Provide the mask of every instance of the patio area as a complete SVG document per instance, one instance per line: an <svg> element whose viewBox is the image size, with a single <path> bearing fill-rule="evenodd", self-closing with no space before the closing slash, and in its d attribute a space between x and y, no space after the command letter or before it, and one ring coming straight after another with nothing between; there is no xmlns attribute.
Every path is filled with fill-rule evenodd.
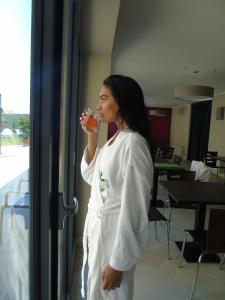
<svg viewBox="0 0 225 300"><path fill-rule="evenodd" d="M29 232L29 208L15 208L11 206L16 203L22 205L27 204L28 199L25 199L25 196L28 191L28 185L29 151L29 147L15 146L3 146L1 155L0 156L0 237L0 262L1 266L0 273L0 299L3 300L22 300L28 300L28 278L28 274Z"/></svg>

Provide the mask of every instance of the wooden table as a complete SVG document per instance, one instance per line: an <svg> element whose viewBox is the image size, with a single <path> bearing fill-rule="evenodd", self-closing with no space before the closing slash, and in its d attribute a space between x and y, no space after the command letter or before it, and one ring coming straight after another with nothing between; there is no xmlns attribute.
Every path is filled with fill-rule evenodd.
<svg viewBox="0 0 225 300"><path fill-rule="evenodd" d="M210 182L201 182L193 181L195 182L187 181L163 181L159 183L168 191L168 192L171 197L178 203L189 204L191 205L196 204L194 230L203 230L204 228L205 222L206 208L208 204L215 205L225 205L225 185L220 183ZM198 257L200 254L192 242L189 246L187 244L186 250L184 254L185 259L190 262L197 261ZM215 261L215 257L213 255L211 258L206 256L206 261ZM176 242L180 250L183 242Z"/></svg>
<svg viewBox="0 0 225 300"><path fill-rule="evenodd" d="M162 159L155 162L154 163L154 171L153 184L152 195L151 206L156 206L157 196L158 192L158 188L159 172L162 171L172 170L183 169L178 165L177 164L164 159L164 160Z"/></svg>

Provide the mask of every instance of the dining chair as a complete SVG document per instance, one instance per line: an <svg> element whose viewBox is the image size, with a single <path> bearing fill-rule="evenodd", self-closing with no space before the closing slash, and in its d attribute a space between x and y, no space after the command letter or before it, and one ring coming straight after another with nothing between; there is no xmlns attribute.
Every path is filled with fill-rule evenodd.
<svg viewBox="0 0 225 300"><path fill-rule="evenodd" d="M195 179L195 172L193 171L186 170L180 169L182 170L168 170L167 173L167 179L170 180L191 181L194 181ZM175 202L173 198L169 195L169 204L168 206L170 210L169 217L168 216L169 223L170 225L172 214L172 208L194 209L197 207L193 204L189 204L179 203Z"/></svg>
<svg viewBox="0 0 225 300"><path fill-rule="evenodd" d="M154 160L160 157L160 147L156 144L153 143L151 146L152 148L152 153L154 157L153 158Z"/></svg>
<svg viewBox="0 0 225 300"><path fill-rule="evenodd" d="M174 155L173 158L173 162L177 164L178 165L180 165L182 160L182 157L177 155Z"/></svg>
<svg viewBox="0 0 225 300"><path fill-rule="evenodd" d="M216 157L218 154L218 152L216 151L207 151L205 154L204 161L205 159L205 164L210 167L215 168L216 168Z"/></svg>
<svg viewBox="0 0 225 300"><path fill-rule="evenodd" d="M167 159L172 159L174 151L174 147L168 147L163 149L162 150L162 158Z"/></svg>
<svg viewBox="0 0 225 300"><path fill-rule="evenodd" d="M192 287L190 296L190 300L194 299L193 298L197 280L199 272L201 262L204 256L208 254L221 254L220 264L220 268L222 268L224 262L225 254L225 209L213 209L213 207L210 211L208 227L208 230L204 230L200 231L186 229L183 243L182 248L180 260L179 267L182 267L183 255L185 248L186 241L189 234L193 238L193 242L196 243L201 250L201 253L198 259L197 267Z"/></svg>
<svg viewBox="0 0 225 300"><path fill-rule="evenodd" d="M167 241L168 257L169 261L171 259L170 254L170 247L169 236L169 232L170 228L169 221L158 209L154 207L150 207L148 214L148 218L149 222L154 222L155 226L155 237L156 241L158 239L157 234L157 222L164 222L164 223L166 226Z"/></svg>
<svg viewBox="0 0 225 300"><path fill-rule="evenodd" d="M223 166L218 165L217 163L217 159L216 157L218 156L218 152L216 151L207 151L204 158L206 166L210 167L211 168L215 168L217 171L217 177L218 175L218 170L220 169L224 169L225 167Z"/></svg>

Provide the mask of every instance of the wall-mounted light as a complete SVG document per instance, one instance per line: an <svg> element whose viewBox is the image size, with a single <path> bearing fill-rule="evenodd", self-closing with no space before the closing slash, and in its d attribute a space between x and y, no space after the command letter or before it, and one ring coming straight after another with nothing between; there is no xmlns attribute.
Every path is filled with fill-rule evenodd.
<svg viewBox="0 0 225 300"><path fill-rule="evenodd" d="M222 107L217 107L216 114L216 120L224 120L225 107L221 106Z"/></svg>
<svg viewBox="0 0 225 300"><path fill-rule="evenodd" d="M152 116L156 116L163 117L168 115L166 113L165 110L156 109L152 109L149 111L149 115Z"/></svg>
<svg viewBox="0 0 225 300"><path fill-rule="evenodd" d="M212 100L214 96L214 88L206 86L203 86L195 85L193 86L182 86L175 88L175 93L174 97L177 99L192 101L197 101Z"/></svg>

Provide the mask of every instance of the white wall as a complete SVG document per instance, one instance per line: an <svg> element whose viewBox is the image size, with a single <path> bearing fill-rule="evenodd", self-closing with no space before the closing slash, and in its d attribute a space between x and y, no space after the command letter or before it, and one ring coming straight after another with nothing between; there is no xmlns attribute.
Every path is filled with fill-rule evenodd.
<svg viewBox="0 0 225 300"><path fill-rule="evenodd" d="M225 156L225 120L216 120L216 109L221 106L225 106L225 94L224 94L216 96L213 100L212 105L211 121L210 128L209 141L209 145L208 149L214 151L218 151L219 156Z"/></svg>
<svg viewBox="0 0 225 300"><path fill-rule="evenodd" d="M187 106L182 106L176 107L172 109L171 128L170 141L170 145L173 146L178 145L176 146L181 146L182 150L181 156L186 159L188 147L189 130L190 118L190 110L191 106L189 105L185 105Z"/></svg>
<svg viewBox="0 0 225 300"><path fill-rule="evenodd" d="M191 105L183 106L177 107L172 109L171 132L171 145L182 145L184 148L183 156L186 157L187 153L189 131L190 117ZM209 144L208 149L212 151L218 151L219 156L225 156L225 120L216 120L216 111L218 107L223 106L225 107L225 94L221 94L216 96L212 101L212 107L210 128L209 139Z"/></svg>
<svg viewBox="0 0 225 300"><path fill-rule="evenodd" d="M103 79L110 74L111 70L111 58L107 55L101 55L92 54L86 55L82 58L82 77L81 98L82 107L80 108L81 112L85 107L90 107L95 109L99 98L99 93L102 83ZM82 238L85 217L87 210L87 204L89 197L90 192L90 188L83 180L80 173L80 163L82 156L87 140L85 133L80 129L78 136L78 167L76 171L77 185L77 198L79 202L79 209L78 214L75 219L75 238ZM102 145L106 140L107 134L107 130L106 126L102 124L99 137L99 145Z"/></svg>
<svg viewBox="0 0 225 300"><path fill-rule="evenodd" d="M81 95L80 103L82 103L80 110L80 115L84 108L89 107L95 109L99 98L99 93L104 79L111 74L111 56L116 28L120 4L120 0L81 0L81 25L82 29L81 34L82 53L81 62ZM81 129L78 134L78 151L77 156L78 164L76 172L77 185L76 188L76 196L79 202L79 210L75 220L75 238L79 241L83 234L84 222L87 210L87 205L90 193L90 188L83 180L80 173L80 163L87 140L86 136ZM102 123L99 138L99 143L100 147L106 140L107 134L107 128Z"/></svg>

